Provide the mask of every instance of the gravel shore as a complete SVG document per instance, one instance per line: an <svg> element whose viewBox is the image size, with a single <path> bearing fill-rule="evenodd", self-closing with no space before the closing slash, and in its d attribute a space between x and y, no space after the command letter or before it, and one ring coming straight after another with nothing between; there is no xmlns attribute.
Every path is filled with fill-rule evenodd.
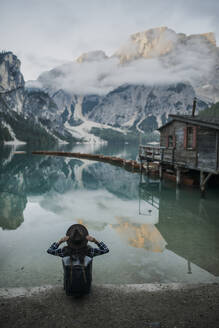
<svg viewBox="0 0 219 328"><path fill-rule="evenodd" d="M96 328L100 327L107 328L121 327L128 328L153 328L158 327L179 328L183 327L190 328L215 328L219 327L219 284L197 284L193 285L173 284L144 284L140 285L93 285L91 294L81 299L75 299L71 297L67 297L64 292L62 286L48 286L36 288L16 288L0 289L0 327L5 328L28 327L32 328L57 327Z"/></svg>

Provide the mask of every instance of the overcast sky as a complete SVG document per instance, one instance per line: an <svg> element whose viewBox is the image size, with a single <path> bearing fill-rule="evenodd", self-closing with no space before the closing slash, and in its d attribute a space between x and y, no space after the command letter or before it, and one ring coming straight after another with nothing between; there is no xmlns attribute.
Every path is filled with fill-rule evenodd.
<svg viewBox="0 0 219 328"><path fill-rule="evenodd" d="M219 42L219 0L213 0L98 0L0 0L0 50L11 50L22 60L22 70L25 80L36 79L41 72L52 68L67 61L73 60L82 53L94 50L104 50L107 55L111 55L128 39L129 35L141 31L154 27L167 26L179 33L192 34L210 32L215 32L218 46Z"/></svg>

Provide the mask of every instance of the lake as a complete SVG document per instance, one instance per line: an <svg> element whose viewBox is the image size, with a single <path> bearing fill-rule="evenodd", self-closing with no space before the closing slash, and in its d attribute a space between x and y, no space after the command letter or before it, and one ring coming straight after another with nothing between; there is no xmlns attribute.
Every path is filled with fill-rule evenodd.
<svg viewBox="0 0 219 328"><path fill-rule="evenodd" d="M99 162L69 158L33 155L30 150L47 150L45 149L30 149L23 146L16 149L8 146L1 149L0 162L0 287L38 286L48 284L61 284L63 275L61 259L47 254L46 251L51 244L64 236L68 227L75 223L82 223L96 239L104 241L110 249L110 253L94 258L93 279L94 283L161 283L180 282L187 283L210 282L219 282L219 189L208 189L205 199L201 199L199 190L191 187L176 188L174 183L146 177L141 181L139 174L126 171L122 168ZM122 145L99 145L80 144L73 146L60 146L53 150L104 154L133 159L137 158L138 146L126 144ZM25 150L25 153L14 153Z"/></svg>

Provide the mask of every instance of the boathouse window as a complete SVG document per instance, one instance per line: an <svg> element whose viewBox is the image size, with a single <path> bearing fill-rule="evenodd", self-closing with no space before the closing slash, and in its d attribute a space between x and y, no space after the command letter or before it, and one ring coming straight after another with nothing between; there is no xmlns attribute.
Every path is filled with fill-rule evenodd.
<svg viewBox="0 0 219 328"><path fill-rule="evenodd" d="M192 127L188 127L187 130L187 148L193 148L193 129Z"/></svg>
<svg viewBox="0 0 219 328"><path fill-rule="evenodd" d="M166 138L166 147L168 148L172 148L176 147L176 138L175 134L171 135L167 135Z"/></svg>
<svg viewBox="0 0 219 328"><path fill-rule="evenodd" d="M187 149L195 149L196 147L196 139L197 131L197 127L190 127L192 126L184 128L184 148Z"/></svg>
<svg viewBox="0 0 219 328"><path fill-rule="evenodd" d="M168 147L173 147L173 137L174 136L170 135L168 137Z"/></svg>

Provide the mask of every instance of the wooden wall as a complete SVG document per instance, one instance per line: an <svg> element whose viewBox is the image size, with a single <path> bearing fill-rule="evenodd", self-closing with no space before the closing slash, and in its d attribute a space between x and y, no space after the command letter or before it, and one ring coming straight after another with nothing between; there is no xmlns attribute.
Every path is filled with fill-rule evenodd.
<svg viewBox="0 0 219 328"><path fill-rule="evenodd" d="M198 167L199 169L203 169L207 167L213 170L216 170L216 160L217 156L216 151L216 131L214 130L201 127L199 127L197 136L198 156Z"/></svg>
<svg viewBox="0 0 219 328"><path fill-rule="evenodd" d="M216 130L208 128L202 127L196 127L196 146L190 149L186 149L185 145L184 136L186 127L190 127L193 125L182 122L174 121L166 127L161 130L160 139L160 143L161 147L167 147L168 143L167 141L168 135L174 135L174 147L170 147L164 150L164 155L163 160L171 163L172 156L173 151L174 153L174 163L191 168L207 171L213 171L217 170L217 164L216 137Z"/></svg>

